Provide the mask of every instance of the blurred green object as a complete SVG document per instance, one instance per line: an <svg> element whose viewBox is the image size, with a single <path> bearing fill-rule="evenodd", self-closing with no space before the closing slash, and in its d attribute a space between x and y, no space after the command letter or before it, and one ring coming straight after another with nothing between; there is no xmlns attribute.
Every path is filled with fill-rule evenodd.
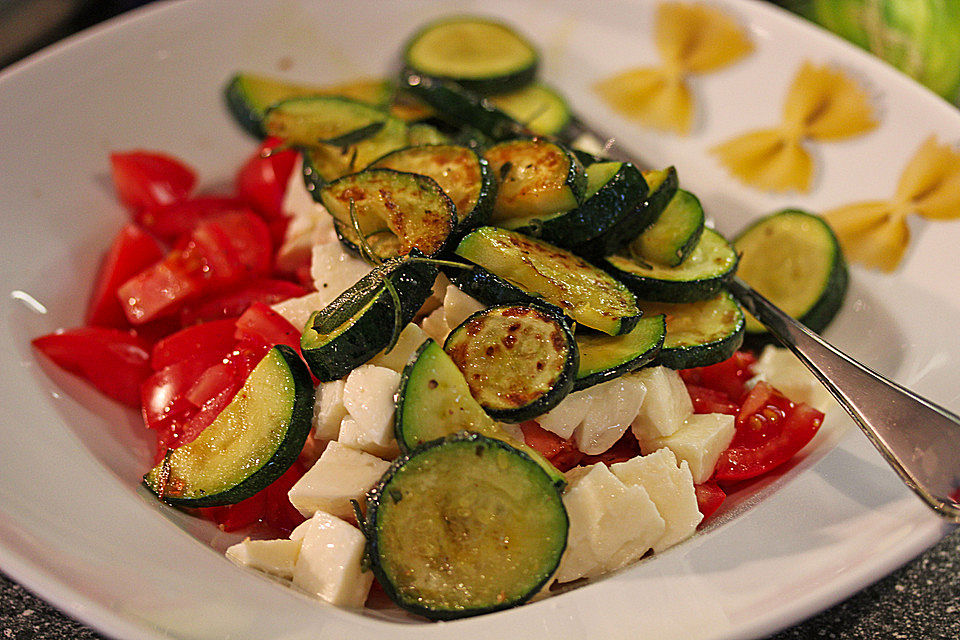
<svg viewBox="0 0 960 640"><path fill-rule="evenodd" d="M781 5L819 24L842 37L879 56L953 103L960 104L960 0L775 0Z"/></svg>

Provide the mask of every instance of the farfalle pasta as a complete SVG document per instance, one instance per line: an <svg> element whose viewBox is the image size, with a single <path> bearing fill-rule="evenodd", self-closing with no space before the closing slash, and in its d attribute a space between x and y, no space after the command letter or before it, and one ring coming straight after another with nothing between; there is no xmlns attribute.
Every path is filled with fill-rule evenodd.
<svg viewBox="0 0 960 640"><path fill-rule="evenodd" d="M898 266L909 244L910 232L907 220L909 215L916 214L926 219L941 220L960 218L960 152L937 141L935 136L930 136L920 146L902 173L894 195L890 200L861 202L840 207L823 214L835 231L849 260L890 272Z"/></svg>
<svg viewBox="0 0 960 640"><path fill-rule="evenodd" d="M809 191L814 174L814 160L805 145L808 140L833 141L855 136L872 130L876 125L873 108L865 90L841 71L805 62L798 72L786 96L781 124L776 128L754 130L734 138L713 148L723 165L734 175L749 185L768 191Z"/></svg>
<svg viewBox="0 0 960 640"><path fill-rule="evenodd" d="M716 8L701 5L669 2L658 6L654 35L656 46L662 59L662 66L629 69L601 81L594 86L600 96L617 112L655 128L686 134L690 132L694 119L694 100L687 83L688 75L710 73L735 62L752 51L753 46L743 29L728 16Z"/></svg>

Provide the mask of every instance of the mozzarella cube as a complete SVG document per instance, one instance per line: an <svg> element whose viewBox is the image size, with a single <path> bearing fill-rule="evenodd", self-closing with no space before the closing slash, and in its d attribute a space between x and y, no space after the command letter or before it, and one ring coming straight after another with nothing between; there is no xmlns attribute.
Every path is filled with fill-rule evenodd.
<svg viewBox="0 0 960 640"><path fill-rule="evenodd" d="M319 459L289 490L288 495L291 504L304 516L309 517L319 510L349 521L354 515L351 499L363 503L366 494L377 482L391 464L371 454L345 446L337 441L331 441Z"/></svg>
<svg viewBox="0 0 960 640"><path fill-rule="evenodd" d="M576 428L583 422L593 404L594 399L593 388L583 390L570 393L555 407L548 412L536 418L536 420L540 426L564 439L571 438Z"/></svg>
<svg viewBox="0 0 960 640"><path fill-rule="evenodd" d="M234 562L272 575L287 579L292 579L295 565L300 552L301 542L297 540L276 539L270 540L252 540L248 538L226 549L225 555Z"/></svg>
<svg viewBox="0 0 960 640"><path fill-rule="evenodd" d="M418 349L429 338L417 324L409 323L400 333L394 347L388 351L381 352L372 358L368 364L388 368L401 373Z"/></svg>
<svg viewBox="0 0 960 640"><path fill-rule="evenodd" d="M646 456L639 456L627 461L611 465L609 470L625 484L642 486L656 506L665 523L665 530L659 539L652 545L655 554L685 539L694 533L702 518L697 502L692 475L686 461L677 462L676 456L670 449L662 448Z"/></svg>
<svg viewBox="0 0 960 640"><path fill-rule="evenodd" d="M309 262L313 246L318 243L337 242L332 217L322 205L316 202L306 188L302 171L293 170L287 184L281 208L289 219L283 241L277 253L277 267L284 271L291 271L298 266Z"/></svg>
<svg viewBox="0 0 960 640"><path fill-rule="evenodd" d="M443 303L444 318L446 325L452 329L458 326L468 317L474 313L486 308L484 304L460 290L456 285L449 284L446 288Z"/></svg>
<svg viewBox="0 0 960 640"><path fill-rule="evenodd" d="M356 368L346 377L343 390L343 404L349 414L358 424L364 432L364 438L374 444L385 446L390 445L395 439L393 427L396 401L395 397L399 387L401 376L396 370L367 364Z"/></svg>
<svg viewBox="0 0 960 640"><path fill-rule="evenodd" d="M654 504L642 487L626 485L614 476L604 464L596 464L587 470L568 475L572 481L563 497L569 520L568 542L555 577L561 583L584 577L590 578L625 565L643 556L662 535L665 525Z"/></svg>
<svg viewBox="0 0 960 640"><path fill-rule="evenodd" d="M344 380L336 380L322 383L316 389L313 422L315 436L322 440L338 440L341 422L347 414L347 410L344 406L343 401Z"/></svg>
<svg viewBox="0 0 960 640"><path fill-rule="evenodd" d="M677 372L666 367L646 367L637 374L647 389L645 398L631 426L638 440L662 436L668 436L675 432L680 426L693 412L693 405L685 385Z"/></svg>
<svg viewBox="0 0 960 640"><path fill-rule="evenodd" d="M620 376L613 380L596 385L590 389L594 398L589 411L580 425L576 428L573 437L579 450L589 455L601 454L615 444L635 419L647 393L646 386L638 374Z"/></svg>
<svg viewBox="0 0 960 640"><path fill-rule="evenodd" d="M757 374L754 381L762 378L792 401L798 403L805 403L825 412L834 402L832 396L798 358L789 350L771 345L766 345L754 367Z"/></svg>
<svg viewBox="0 0 960 640"><path fill-rule="evenodd" d="M664 447L670 449L678 459L688 463L694 483L702 483L709 479L712 474L721 453L730 445L735 433L735 416L717 413L711 414L697 414L689 416L675 432L668 436L649 438L638 438L641 450L646 455Z"/></svg>
<svg viewBox="0 0 960 640"><path fill-rule="evenodd" d="M362 607L368 595L373 579L372 572L363 570L361 564L365 549L366 539L357 528L346 522L322 511L318 511L310 519L303 533L300 551L294 569L292 578L293 584L307 593L339 606Z"/></svg>
<svg viewBox="0 0 960 640"><path fill-rule="evenodd" d="M338 439L341 444L363 451L386 460L393 460L400 454L399 445L394 437L388 444L380 444L374 440L370 433L355 419L348 414L341 422Z"/></svg>
<svg viewBox="0 0 960 640"><path fill-rule="evenodd" d="M315 287L323 303L319 308L323 308L343 292L352 286L373 268L356 255L350 252L339 242L315 245L312 252L311 271Z"/></svg>
<svg viewBox="0 0 960 640"><path fill-rule="evenodd" d="M444 311L443 307L441 306L422 319L420 326L426 335L442 345L445 341L451 329L446 323Z"/></svg>
<svg viewBox="0 0 960 640"><path fill-rule="evenodd" d="M302 296L288 299L271 305L271 309L283 317L294 326L302 331L313 312L325 307L324 299L324 295L317 292L312 292Z"/></svg>

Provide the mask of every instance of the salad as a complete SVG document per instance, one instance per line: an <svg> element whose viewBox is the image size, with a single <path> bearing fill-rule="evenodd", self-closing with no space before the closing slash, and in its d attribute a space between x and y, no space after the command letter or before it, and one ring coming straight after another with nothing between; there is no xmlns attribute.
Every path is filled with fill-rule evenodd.
<svg viewBox="0 0 960 640"><path fill-rule="evenodd" d="M196 172L171 155L147 151L116 152L110 158L117 195L132 215L109 249L82 327L35 338L36 349L117 401L138 409L157 436L157 451L143 484L160 500L212 519L225 531L258 531L228 550L228 556L337 605L363 607L375 582L399 607L431 619L449 619L517 606L556 585L594 578L684 540L718 509L730 490L787 462L815 436L823 417L812 379L798 377L781 353L740 351L747 321L722 284L739 268L783 285L764 239L812 238L811 275L784 298L793 314L824 327L840 305L846 281L842 258L829 228L804 212L780 212L746 230L734 245L705 225L704 209L672 168L652 171L605 158L586 140L568 137L572 116L560 93L535 81L539 53L510 27L483 19L461 17L430 24L409 39L399 84L366 80L335 87L302 87L240 71L225 88L236 121L262 141L238 171L235 193L225 196L196 195Z"/></svg>

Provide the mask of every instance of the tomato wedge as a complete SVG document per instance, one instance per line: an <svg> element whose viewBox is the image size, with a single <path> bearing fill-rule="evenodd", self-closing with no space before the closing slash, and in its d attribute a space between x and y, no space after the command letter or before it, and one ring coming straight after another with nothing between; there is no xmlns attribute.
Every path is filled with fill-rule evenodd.
<svg viewBox="0 0 960 640"><path fill-rule="evenodd" d="M543 428L534 419L519 424L523 434L525 443L539 453L559 470L564 472L578 465L584 456L576 447L572 441L563 439L554 433Z"/></svg>
<svg viewBox="0 0 960 640"><path fill-rule="evenodd" d="M279 149L282 142L279 138L268 137L261 144L255 153L249 157L239 170L236 180L236 189L238 196L268 221L283 218L282 204L288 181L299 159L299 153L292 149Z"/></svg>
<svg viewBox="0 0 960 640"><path fill-rule="evenodd" d="M127 223L119 232L112 243L102 263L85 316L85 324L124 329L130 327L117 296L117 290L121 284L141 271L158 262L164 257L165 251L155 238L136 225Z"/></svg>
<svg viewBox="0 0 960 640"><path fill-rule="evenodd" d="M133 408L140 408L140 384L151 375L149 345L142 339L126 331L101 327L83 327L49 334L32 340L32 345L60 367L84 379L105 395Z"/></svg>
<svg viewBox="0 0 960 640"><path fill-rule="evenodd" d="M714 479L723 482L746 480L767 472L788 461L815 437L825 414L803 403L795 404L768 384L762 381L757 383L744 400L736 419L736 432L730 447L722 453L715 468Z"/></svg>
<svg viewBox="0 0 960 640"><path fill-rule="evenodd" d="M181 310L179 315L181 324L185 326L208 321L227 318L237 318L253 303L258 302L269 305L291 298L305 295L309 292L305 287L286 280L262 278L240 283L237 287L204 298L193 303L187 303Z"/></svg>
<svg viewBox="0 0 960 640"><path fill-rule="evenodd" d="M716 512L725 500L726 494L722 488L714 481L707 481L707 482L694 485L695 493L699 510L705 520Z"/></svg>
<svg viewBox="0 0 960 640"><path fill-rule="evenodd" d="M164 241L172 243L185 234L189 233L202 221L224 213L250 210L243 200L234 197L220 196L198 196L172 202L162 206L145 208L137 213L135 217L136 222Z"/></svg>
<svg viewBox="0 0 960 640"><path fill-rule="evenodd" d="M154 345L151 355L151 365L156 371L173 364L186 360L197 359L209 366L219 361L236 346L235 334L236 324L234 320L228 319L209 322L185 328L162 339Z"/></svg>
<svg viewBox="0 0 960 640"><path fill-rule="evenodd" d="M135 212L145 209L164 206L184 199L189 195L196 183L197 177L194 170L178 159L156 151L135 150L126 152L118 152L110 154L110 160L113 182L119 198L122 204Z"/></svg>

